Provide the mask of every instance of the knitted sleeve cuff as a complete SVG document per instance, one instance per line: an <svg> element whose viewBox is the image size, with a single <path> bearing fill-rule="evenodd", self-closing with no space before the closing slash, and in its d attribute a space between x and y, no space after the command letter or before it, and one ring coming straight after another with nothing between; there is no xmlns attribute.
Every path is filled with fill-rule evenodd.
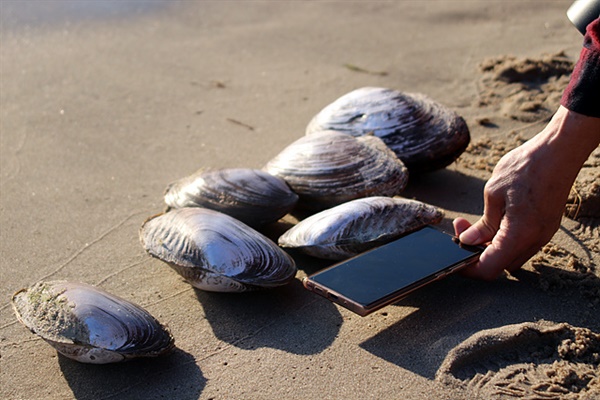
<svg viewBox="0 0 600 400"><path fill-rule="evenodd" d="M600 17L588 25L583 47L578 61L571 76L569 84L563 94L561 101L561 105L572 111L585 115L600 118Z"/></svg>

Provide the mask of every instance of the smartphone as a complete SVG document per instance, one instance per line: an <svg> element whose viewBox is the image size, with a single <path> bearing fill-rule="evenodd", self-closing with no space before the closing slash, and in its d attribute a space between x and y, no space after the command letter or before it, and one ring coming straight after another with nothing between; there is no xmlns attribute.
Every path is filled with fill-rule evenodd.
<svg viewBox="0 0 600 400"><path fill-rule="evenodd" d="M440 231L430 226L426 226L391 242L343 261L303 279L303 283L306 288L360 315L365 316L404 297L413 291L463 268L477 261L484 248L477 246L462 245L456 237Z"/></svg>

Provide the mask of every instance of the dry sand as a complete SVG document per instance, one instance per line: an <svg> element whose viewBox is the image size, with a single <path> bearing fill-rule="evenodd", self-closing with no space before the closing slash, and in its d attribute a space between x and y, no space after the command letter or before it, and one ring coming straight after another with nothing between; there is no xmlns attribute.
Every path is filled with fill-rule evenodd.
<svg viewBox="0 0 600 400"><path fill-rule="evenodd" d="M472 144L462 157L447 169L412 179L404 194L443 208L448 215L441 225L448 230L455 215L475 219L482 210L482 188L499 156L538 132L556 107L570 67L578 55L582 38L564 16L571 1L271 2L124 2L1 1L0 74L0 399L216 398L406 398L599 398L600 285L598 208L600 153L593 154L577 181L564 223L552 242L518 273L489 283L451 277L363 319L303 290L300 278L327 265L321 261L295 255L300 270L293 284L273 291L238 295L207 293L192 289L174 271L144 253L136 236L143 219L163 209L162 193L167 184L202 167L261 167L285 146L300 137L312 115L341 95L361 86L379 86L426 94L464 115L472 132ZM162 359L101 366L79 364L58 355L51 347L18 323L8 302L13 292L43 279L67 279L94 284L145 307L172 330L178 350Z"/></svg>

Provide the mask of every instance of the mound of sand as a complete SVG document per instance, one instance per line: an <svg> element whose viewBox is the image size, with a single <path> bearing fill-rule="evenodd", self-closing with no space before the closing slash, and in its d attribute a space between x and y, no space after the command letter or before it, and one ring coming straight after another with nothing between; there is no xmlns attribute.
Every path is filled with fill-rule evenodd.
<svg viewBox="0 0 600 400"><path fill-rule="evenodd" d="M529 58L519 59L513 56L507 55L485 59L479 66L482 76L479 82L479 97L478 106L495 108L504 115L513 119L524 122L533 122L548 118L558 107L562 93L567 85L573 68L573 64L562 51L555 54L546 54L536 58Z"/></svg>

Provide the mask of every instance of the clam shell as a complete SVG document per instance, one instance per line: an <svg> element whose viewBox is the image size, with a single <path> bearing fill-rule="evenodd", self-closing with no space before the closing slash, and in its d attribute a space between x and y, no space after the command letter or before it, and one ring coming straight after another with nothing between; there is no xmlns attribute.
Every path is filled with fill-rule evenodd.
<svg viewBox="0 0 600 400"><path fill-rule="evenodd" d="M383 140L405 164L411 172L429 171L445 167L454 161L468 146L470 139L469 129L463 118L450 109L422 94L416 93L407 93L385 88L365 87L346 94L321 110L308 124L306 133L311 134L327 129L334 130L357 136L373 134Z"/></svg>
<svg viewBox="0 0 600 400"><path fill-rule="evenodd" d="M336 260L345 259L390 241L404 234L429 224L437 224L443 219L443 212L435 207L415 200L411 200L398 197L382 197L376 196L351 201L313 215L301 221L282 235L278 241L281 247L298 248L307 254L320 258Z"/></svg>
<svg viewBox="0 0 600 400"><path fill-rule="evenodd" d="M204 207L225 213L253 227L258 227L278 220L293 209L299 197L289 188L284 180L260 170L244 168L230 168L232 169L200 170L192 175L179 180L169 185L164 195L165 203L171 208L194 207Z"/></svg>
<svg viewBox="0 0 600 400"><path fill-rule="evenodd" d="M306 210L319 211L358 198L378 195L387 196L399 194L406 186L408 179L408 172L405 166L381 140L373 136L356 137L333 131L323 131L302 137L291 144L265 165L264 170L285 180L299 197L298 207Z"/></svg>
<svg viewBox="0 0 600 400"><path fill-rule="evenodd" d="M140 241L149 254L166 262L189 282L192 286L208 291L237 292L261 288L269 288L286 284L292 280L297 272L293 259L272 241L249 226L225 214L205 208L180 208L148 219L143 225L140 231Z"/></svg>
<svg viewBox="0 0 600 400"><path fill-rule="evenodd" d="M19 321L33 332L40 336L65 356L83 363L105 364L140 357L154 357L168 352L174 348L174 340L167 328L162 325L143 308L117 296L108 293L100 289L86 284L62 281L38 282L30 288L20 290L12 297L12 305Z"/></svg>

